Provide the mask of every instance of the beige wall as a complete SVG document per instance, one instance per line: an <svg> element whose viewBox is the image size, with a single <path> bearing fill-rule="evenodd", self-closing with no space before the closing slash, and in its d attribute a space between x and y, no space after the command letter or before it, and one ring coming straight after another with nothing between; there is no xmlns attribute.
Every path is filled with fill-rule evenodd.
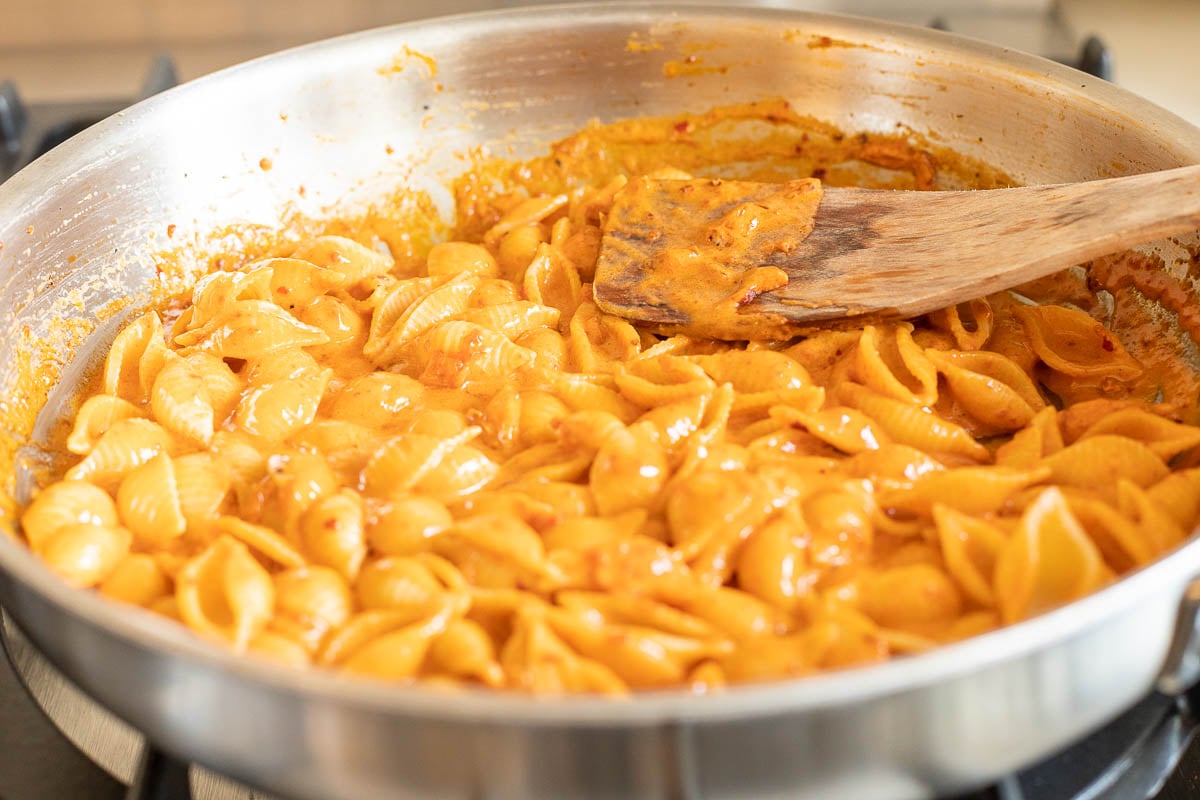
<svg viewBox="0 0 1200 800"><path fill-rule="evenodd" d="M0 79L15 79L22 95L33 102L133 96L155 52L170 50L185 80L288 46L342 33L436 15L519 4L519 0L0 0Z"/></svg>

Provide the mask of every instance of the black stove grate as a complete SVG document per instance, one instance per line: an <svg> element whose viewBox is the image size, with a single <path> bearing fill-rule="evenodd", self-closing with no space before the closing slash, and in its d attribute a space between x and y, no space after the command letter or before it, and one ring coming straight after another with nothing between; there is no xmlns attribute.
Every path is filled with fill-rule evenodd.
<svg viewBox="0 0 1200 800"><path fill-rule="evenodd" d="M153 59L136 96L109 100L28 105L22 100L14 83L10 81L0 81L0 184L26 165L90 126L133 104L179 84L178 70L170 54L161 53Z"/></svg>

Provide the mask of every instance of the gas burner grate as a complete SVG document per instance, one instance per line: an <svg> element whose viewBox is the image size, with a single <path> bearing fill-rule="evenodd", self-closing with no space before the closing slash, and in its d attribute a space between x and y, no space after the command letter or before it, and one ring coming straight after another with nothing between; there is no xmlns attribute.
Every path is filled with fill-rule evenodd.
<svg viewBox="0 0 1200 800"><path fill-rule="evenodd" d="M0 81L0 184L26 165L92 125L133 104L179 84L178 70L171 56L163 52L154 58L135 97L100 101L36 104L27 104L22 100L14 83L10 81Z"/></svg>

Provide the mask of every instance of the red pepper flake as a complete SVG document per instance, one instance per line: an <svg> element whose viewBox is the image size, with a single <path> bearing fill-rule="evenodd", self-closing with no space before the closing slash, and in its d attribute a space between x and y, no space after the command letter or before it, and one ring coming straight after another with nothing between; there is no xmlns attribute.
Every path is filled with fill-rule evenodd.
<svg viewBox="0 0 1200 800"><path fill-rule="evenodd" d="M1114 344L1110 338L1106 336L1104 336L1101 343L1102 349L1108 352L1113 352L1115 348Z"/></svg>
<svg viewBox="0 0 1200 800"><path fill-rule="evenodd" d="M173 238L174 235L177 228L176 224L169 224L166 230L168 238Z"/></svg>

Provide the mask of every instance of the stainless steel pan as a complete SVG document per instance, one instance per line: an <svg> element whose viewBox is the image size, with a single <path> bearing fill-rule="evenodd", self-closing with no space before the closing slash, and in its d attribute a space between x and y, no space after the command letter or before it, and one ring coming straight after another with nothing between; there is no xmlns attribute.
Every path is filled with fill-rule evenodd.
<svg viewBox="0 0 1200 800"><path fill-rule="evenodd" d="M143 294L156 278L149 253L166 245L169 224L177 244L227 221L276 224L290 201L311 212L338 201L353 204L404 178L430 189L459 167L452 154L491 141L525 154L590 119L699 109L733 100L778 96L847 130L932 130L944 144L995 164L1022 182L1070 181L1200 162L1200 131L1126 92L1049 62L931 31L803 13L673 7L577 6L443 20L370 32L270 57L182 87L120 114L54 151L0 187L0 361L7 403L21 402L17 368L24 332L43 333L54 317L88 318L114 297ZM129 612L59 583L16 542L0 537L0 600L33 640L70 678L170 751L275 792L301 798L912 798L963 790L1039 759L1128 706L1150 689L1192 680L1194 606L1183 598L1200 591L1200 540L1086 600L1025 623L918 657L795 682L740 688L706 698L664 692L622 702L585 698L537 700L514 696L401 689L313 672L293 672L221 651L160 620ZM700 42L705 58L730 68L664 79L663 64ZM1160 242L1169 270L1186 263L1186 248ZM78 355L112 335L112 323L101 326ZM626 49L632 34L662 50ZM434 58L437 73L407 52L406 47ZM67 384L79 369L55 364Z"/></svg>

